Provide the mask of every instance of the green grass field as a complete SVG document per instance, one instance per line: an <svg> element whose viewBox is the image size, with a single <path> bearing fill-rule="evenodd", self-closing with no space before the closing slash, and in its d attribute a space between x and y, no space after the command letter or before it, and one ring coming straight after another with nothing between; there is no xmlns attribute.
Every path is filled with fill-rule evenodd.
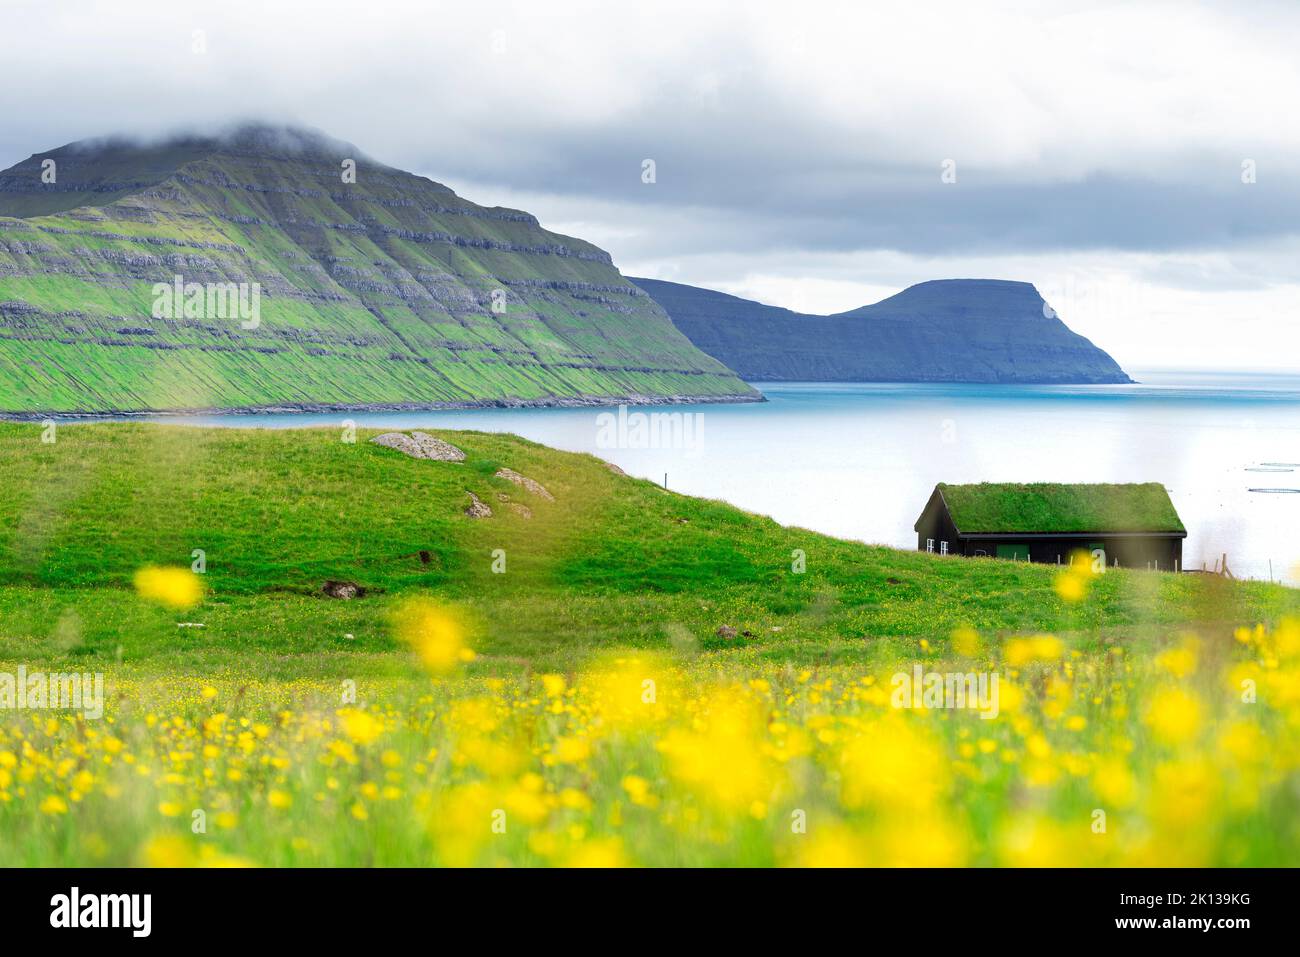
<svg viewBox="0 0 1300 957"><path fill-rule="evenodd" d="M510 435L437 431L468 454L461 464L416 460L337 430L204 429L136 424L60 425L51 444L36 425L0 424L0 670L104 672L107 687L104 719L34 709L0 711L0 864L764 864L1287 863L1296 860L1300 720L1300 593L1281 586L1119 569L1063 589L1058 568L921 554L836 540L620 475L596 458L553 451ZM890 676L919 664L929 671L998 671L1004 705L994 721L968 711L891 707ZM203 551L202 600L183 608L152 600L132 582L149 565L187 569ZM553 503L495 475L504 466L542 483ZM320 592L327 579L356 582L367 594L343 601ZM492 518L469 518L470 491L494 510Z"/></svg>

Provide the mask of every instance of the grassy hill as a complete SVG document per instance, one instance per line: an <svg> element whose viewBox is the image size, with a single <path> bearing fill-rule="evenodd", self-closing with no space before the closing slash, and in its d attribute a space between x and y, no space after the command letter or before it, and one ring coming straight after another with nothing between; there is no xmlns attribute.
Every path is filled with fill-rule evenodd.
<svg viewBox="0 0 1300 957"><path fill-rule="evenodd" d="M21 669L105 674L104 715L0 707L0 865L296 866L451 865L1241 865L1294 863L1300 847L1296 743L1300 720L1300 592L1274 585L1121 569L1060 589L1075 570L899 551L832 539L618 474L603 462L499 434L437 432L466 453L464 462L422 461L334 430L237 430L114 424L60 426L51 445L35 423L0 425L0 688ZM915 669L999 676L997 712L897 705L892 686ZM188 566L203 549L205 597L189 608L167 608L134 580L144 566ZM326 579L353 581L367 592L348 601L321 593ZM503 467L542 484L553 500L498 475ZM494 514L470 518L471 493Z"/></svg>
<svg viewBox="0 0 1300 957"><path fill-rule="evenodd" d="M633 399L646 396L755 399L757 394L721 364L693 347L651 299L621 276L606 253L591 244L544 230L528 212L475 205L436 182L375 162L351 145L311 132L250 125L218 137L186 137L146 146L113 140L77 143L33 156L0 174L0 412L41 413L229 408L395 406ZM260 283L260 326L246 329L229 312L154 318L154 286L179 276L190 284ZM356 162L356 182L343 182L343 161ZM45 161L54 162L55 182L41 179Z"/></svg>
<svg viewBox="0 0 1300 957"><path fill-rule="evenodd" d="M1224 621L1273 619L1297 606L1291 590L1248 583L1224 592L1197 578L1122 572L1105 575L1082 606L1066 603L1052 591L1056 569L1007 562L958 560L842 541L781 525L725 504L683 496L616 473L596 458L551 450L513 436L466 432L437 432L468 454L461 464L418 460L366 441L375 431L360 430L353 445L336 429L257 430L128 424L59 426L55 444L41 444L39 425L0 424L0 591L9 640L38 650L61 614L83 607L83 653L167 655L175 650L175 624L160 611L125 629L122 615L139 604L131 591L132 575L145 564L189 566L194 548L206 553L206 585L215 600L203 632L185 637L184 647L218 654L237 646L294 651L394 648L378 626L392 597L420 588L476 606L486 619L483 651L556 663L580 660L602 645L669 647L668 625L680 626L705 645L748 648L753 654L828 660L864 658L892 639L943 641L959 625L997 632L1102 629L1115 634L1173 627L1205 616L1207 601L1228 603L1213 614ZM320 586L329 579L355 581L370 593L353 603L324 598ZM550 503L495 475L503 466L540 481L557 499ZM464 514L472 492L494 509L492 518L475 520ZM713 634L724 623L752 634L740 642L723 642ZM506 551L506 574L492 572L493 550ZM792 572L796 548L806 554L806 572ZM500 495L531 510L531 518L518 515ZM338 643L348 631L358 635L356 645Z"/></svg>

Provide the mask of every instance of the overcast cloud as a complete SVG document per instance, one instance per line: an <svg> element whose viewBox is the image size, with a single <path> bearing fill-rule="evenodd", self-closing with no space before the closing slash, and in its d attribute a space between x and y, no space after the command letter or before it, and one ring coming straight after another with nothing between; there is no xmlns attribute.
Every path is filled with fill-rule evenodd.
<svg viewBox="0 0 1300 957"><path fill-rule="evenodd" d="M254 117L313 126L355 143L380 160L431 176L477 202L529 208L550 228L582 236L610 250L623 271L707 285L805 311L844 311L930 277L983 276L1034 281L1069 323L1129 365L1298 367L1300 130L1294 111L1300 89L1300 10L1293 4L988 4L590 3L59 3L4 0L0 59L0 167L72 140L111 133L154 134ZM656 161L656 183L641 182L645 158ZM955 164L956 182L940 179L947 160ZM1241 182L1249 160L1257 182Z"/></svg>

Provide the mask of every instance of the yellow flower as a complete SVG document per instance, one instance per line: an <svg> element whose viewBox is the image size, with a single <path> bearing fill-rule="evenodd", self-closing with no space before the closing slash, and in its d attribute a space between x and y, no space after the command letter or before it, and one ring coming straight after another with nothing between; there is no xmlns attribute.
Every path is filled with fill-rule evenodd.
<svg viewBox="0 0 1300 957"><path fill-rule="evenodd" d="M68 806L65 800L56 795L49 795L40 802L39 809L42 813L49 815L59 815L67 813Z"/></svg>
<svg viewBox="0 0 1300 957"><path fill-rule="evenodd" d="M670 773L680 782L694 788L723 807L735 810L749 808L755 801L768 799L779 782L780 767L769 764L757 743L763 732L762 717L755 703L730 692L722 692L709 700L706 718L694 729L675 728L668 732L657 747L668 759Z"/></svg>
<svg viewBox="0 0 1300 957"><path fill-rule="evenodd" d="M475 656L467 643L467 628L460 614L427 599L417 599L408 602L398 610L393 619L397 636L415 651L426 669L435 674L442 674L452 671L458 664L472 660Z"/></svg>
<svg viewBox="0 0 1300 957"><path fill-rule="evenodd" d="M1195 637L1188 637L1178 647L1167 649L1156 656L1155 661L1156 666L1178 679L1185 679L1195 672L1197 665L1199 643Z"/></svg>
<svg viewBox="0 0 1300 957"><path fill-rule="evenodd" d="M1188 693L1177 689L1163 689L1152 697L1145 719L1156 738L1163 743L1171 745L1181 744L1192 738L1200 727L1201 707L1196 698Z"/></svg>
<svg viewBox="0 0 1300 957"><path fill-rule="evenodd" d="M1007 663L1013 667L1019 667L1034 662L1050 662L1058 659L1064 654L1064 644L1053 635L1036 635L1028 638L1012 638L1005 643L1004 654Z"/></svg>
<svg viewBox="0 0 1300 957"><path fill-rule="evenodd" d="M1083 600L1086 596L1089 580L1072 569L1059 573L1055 579L1053 586L1055 592L1063 600L1070 603L1076 603Z"/></svg>
<svg viewBox="0 0 1300 957"><path fill-rule="evenodd" d="M267 800L271 807L282 810L291 807L293 802L291 795L283 791L277 789L273 789L267 793Z"/></svg>
<svg viewBox="0 0 1300 957"><path fill-rule="evenodd" d="M545 694L550 698L558 697L563 694L566 684L564 677L557 674L544 674L541 677Z"/></svg>
<svg viewBox="0 0 1300 957"><path fill-rule="evenodd" d="M183 809L179 803L173 802L169 802L163 801L158 806L158 811L163 815L167 817L176 817L180 815Z"/></svg>
<svg viewBox="0 0 1300 957"><path fill-rule="evenodd" d="M621 842L617 837L610 837L580 844L569 856L566 861L567 866L575 868L617 868L626 866L626 859Z"/></svg>
<svg viewBox="0 0 1300 957"><path fill-rule="evenodd" d="M898 718L891 718L865 730L847 743L841 755L844 802L851 807L877 806L920 809L929 807L947 787L946 770L948 763L942 751L928 735L916 727L916 723Z"/></svg>
<svg viewBox="0 0 1300 957"><path fill-rule="evenodd" d="M816 868L848 868L869 866L872 862L868 843L862 836L840 824L819 826L811 834L798 837L798 866Z"/></svg>
<svg viewBox="0 0 1300 957"><path fill-rule="evenodd" d="M345 708L336 712L342 723L344 732L355 742L361 744L367 744L378 738L383 730L383 723L367 712L353 708ZM348 755L346 752L341 755L346 759Z"/></svg>
<svg viewBox="0 0 1300 957"><path fill-rule="evenodd" d="M1219 791L1220 780L1208 763L1201 760L1187 760L1159 764L1155 770L1155 779L1150 796L1153 819L1163 826L1182 829L1190 825L1204 823Z"/></svg>
<svg viewBox="0 0 1300 957"><path fill-rule="evenodd" d="M590 756L591 748L588 739L566 736L562 736L556 740L552 754L554 761L561 764L577 764L583 762Z"/></svg>
<svg viewBox="0 0 1300 957"><path fill-rule="evenodd" d="M585 812L590 811L592 807L592 801L586 794L579 790L569 787L560 792L559 797L560 804L564 807L573 810Z"/></svg>
<svg viewBox="0 0 1300 957"><path fill-rule="evenodd" d="M192 848L185 839L175 835L162 835L149 840L142 849L141 853L145 866L153 868L168 868L191 867L195 865L195 858Z"/></svg>
<svg viewBox="0 0 1300 957"><path fill-rule="evenodd" d="M202 600L204 588L198 576L185 568L148 566L137 571L134 577L134 586L139 596L175 610L186 610L196 605Z"/></svg>
<svg viewBox="0 0 1300 957"><path fill-rule="evenodd" d="M627 775L622 780L621 785L633 803L639 805L645 805L650 804L649 783L646 779L636 775Z"/></svg>
<svg viewBox="0 0 1300 957"><path fill-rule="evenodd" d="M1118 806L1125 806L1133 800L1136 788L1136 783L1131 773L1122 761L1115 759L1108 759L1099 764L1091 778L1093 790L1105 802Z"/></svg>
<svg viewBox="0 0 1300 957"><path fill-rule="evenodd" d="M1258 760L1268 749L1263 733L1253 724L1236 720L1223 729L1218 736L1218 747L1239 764L1249 764Z"/></svg>

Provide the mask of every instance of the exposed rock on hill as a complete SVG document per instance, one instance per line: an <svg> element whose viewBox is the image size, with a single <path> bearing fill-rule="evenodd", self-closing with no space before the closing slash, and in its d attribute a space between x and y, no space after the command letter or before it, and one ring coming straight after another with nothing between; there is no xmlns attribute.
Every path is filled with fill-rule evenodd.
<svg viewBox="0 0 1300 957"><path fill-rule="evenodd" d="M465 514L472 518L478 519L491 517L493 513L490 507L479 498L474 492L467 490L467 493L470 499L470 504L465 510Z"/></svg>
<svg viewBox="0 0 1300 957"><path fill-rule="evenodd" d="M456 462L463 461L466 456L462 450L442 440L423 432L413 431L409 435L399 432L385 433L371 439L372 443L395 449L413 458Z"/></svg>
<svg viewBox="0 0 1300 957"><path fill-rule="evenodd" d="M501 468L495 473L496 477L505 479L523 488L529 492L551 502L555 501L554 496L542 485L536 481L508 468Z"/></svg>

